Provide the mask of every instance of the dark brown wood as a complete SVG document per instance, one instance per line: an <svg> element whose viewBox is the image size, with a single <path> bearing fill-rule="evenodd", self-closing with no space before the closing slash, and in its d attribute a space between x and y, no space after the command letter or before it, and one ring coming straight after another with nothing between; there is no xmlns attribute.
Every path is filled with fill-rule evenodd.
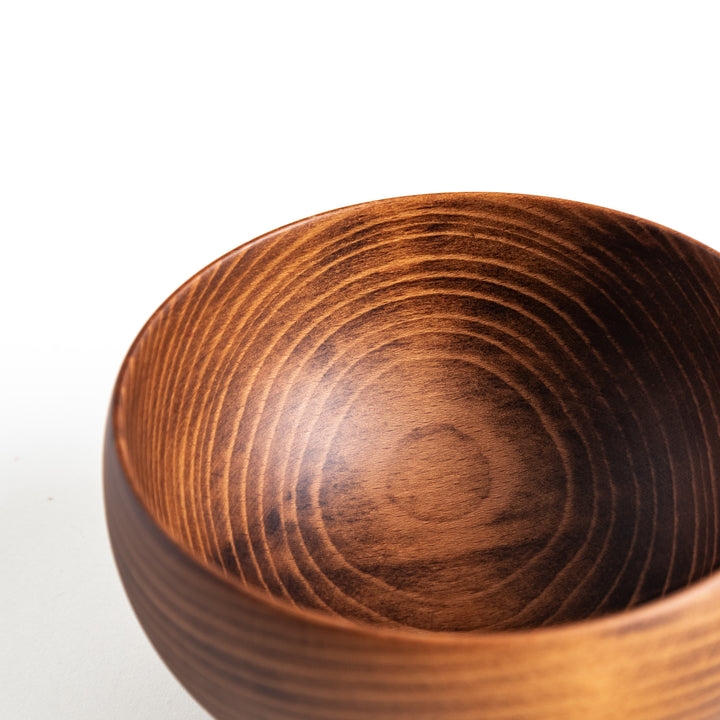
<svg viewBox="0 0 720 720"><path fill-rule="evenodd" d="M546 198L495 194L448 194L386 200L334 211L279 229L234 251L197 274L161 307L141 332L121 369L111 410L105 454L105 489L109 530L121 576L139 618L162 657L195 697L218 718L399 719L713 718L720 716L720 453L720 256L696 242L647 221L597 207Z"/></svg>

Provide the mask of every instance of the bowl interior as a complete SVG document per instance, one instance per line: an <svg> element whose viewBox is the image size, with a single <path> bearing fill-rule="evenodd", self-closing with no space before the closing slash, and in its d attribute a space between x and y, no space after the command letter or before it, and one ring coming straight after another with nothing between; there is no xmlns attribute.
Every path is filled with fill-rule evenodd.
<svg viewBox="0 0 720 720"><path fill-rule="evenodd" d="M555 624L625 609L686 586L717 568L720 437L720 263L713 251L654 224L598 208L542 198L470 194L405 198L334 211L279 230L215 262L186 284L151 319L128 356L118 387L115 422L121 455L134 489L153 518L173 539L199 560L289 603L362 621L433 630L487 631Z"/></svg>

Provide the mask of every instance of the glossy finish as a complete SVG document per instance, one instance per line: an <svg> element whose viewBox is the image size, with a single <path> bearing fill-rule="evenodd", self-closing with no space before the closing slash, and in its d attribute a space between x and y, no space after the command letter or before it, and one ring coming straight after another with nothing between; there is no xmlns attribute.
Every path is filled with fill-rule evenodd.
<svg viewBox="0 0 720 720"><path fill-rule="evenodd" d="M644 220L579 203L514 195L456 194L401 198L341 209L277 230L232 252L196 275L164 304L143 329L121 370L108 424L105 479L108 524L121 576L139 618L161 655L190 691L218 718L434 719L441 718L708 718L720 715L720 580L715 575L720 547L720 256L697 243Z"/></svg>

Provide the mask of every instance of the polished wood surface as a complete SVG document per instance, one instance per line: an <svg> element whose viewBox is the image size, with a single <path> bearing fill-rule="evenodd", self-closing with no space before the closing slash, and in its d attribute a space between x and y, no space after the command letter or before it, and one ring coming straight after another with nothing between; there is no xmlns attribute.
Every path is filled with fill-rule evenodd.
<svg viewBox="0 0 720 720"><path fill-rule="evenodd" d="M130 599L151 640L181 681L218 718L679 718L720 717L720 581L717 577L720 521L720 257L700 244L641 219L568 201L512 195L455 194L400 198L333 211L275 231L221 258L186 283L147 323L123 364L111 410L105 456L106 505L113 548Z"/></svg>

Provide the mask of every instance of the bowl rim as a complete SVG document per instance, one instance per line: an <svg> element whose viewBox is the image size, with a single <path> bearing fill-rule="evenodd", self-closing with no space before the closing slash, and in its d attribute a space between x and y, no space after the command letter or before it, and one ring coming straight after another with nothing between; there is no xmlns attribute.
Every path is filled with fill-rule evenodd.
<svg viewBox="0 0 720 720"><path fill-rule="evenodd" d="M657 624L714 596L720 597L720 567L688 585L630 608L592 617L553 624L504 630L432 630L399 625L382 625L295 605L243 582L212 564L203 562L172 536L154 519L136 488L137 483L126 445L118 440L117 431L121 404L120 395L131 361L140 343L163 313L169 302L183 293L199 278L221 262L273 236L317 219L348 211L391 204L398 201L439 201L474 197L487 199L545 201L557 204L600 211L610 216L638 221L666 232L683 241L707 251L720 261L720 251L671 228L636 215L599 205L561 198L523 193L468 191L412 194L385 198L347 205L305 217L266 232L239 245L208 263L175 289L153 312L136 335L122 361L112 392L107 421L106 434L119 470L118 476L127 485L139 510L162 537L199 571L207 573L248 601L273 610L284 617L315 627L372 637L387 641L466 647L512 642L525 643L532 638L571 642L582 635L626 634L634 629Z"/></svg>

